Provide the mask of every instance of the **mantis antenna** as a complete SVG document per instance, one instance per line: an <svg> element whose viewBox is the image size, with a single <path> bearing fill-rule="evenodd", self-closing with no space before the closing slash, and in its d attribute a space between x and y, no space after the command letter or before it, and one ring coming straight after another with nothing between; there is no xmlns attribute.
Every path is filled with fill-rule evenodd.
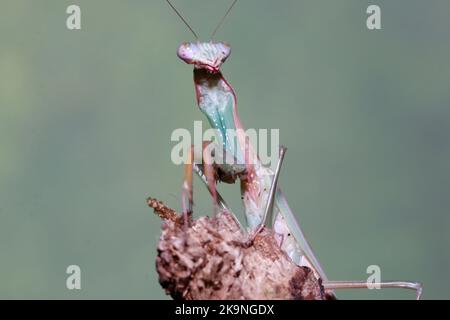
<svg viewBox="0 0 450 320"><path fill-rule="evenodd" d="M229 8L216 27L213 32L211 36L211 39L213 39L215 35L220 28L224 22L226 18L229 14L238 0L234 0Z"/></svg>
<svg viewBox="0 0 450 320"><path fill-rule="evenodd" d="M188 28L192 33L196 39L197 40L199 39L197 35L190 25L187 22L184 18L171 2L170 0L166 0L166 1L169 5L183 22Z"/></svg>
<svg viewBox="0 0 450 320"><path fill-rule="evenodd" d="M173 10L191 32L198 41L200 39L193 29L186 20L181 14L175 7L170 0L166 0L166 1ZM214 30L211 36L211 40L212 39L223 24L226 18L229 14L238 0L234 0L220 21Z"/></svg>

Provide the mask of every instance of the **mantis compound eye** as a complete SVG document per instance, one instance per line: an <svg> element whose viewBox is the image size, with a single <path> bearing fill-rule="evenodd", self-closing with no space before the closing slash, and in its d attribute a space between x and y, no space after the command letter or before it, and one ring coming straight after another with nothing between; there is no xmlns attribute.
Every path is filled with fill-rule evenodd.
<svg viewBox="0 0 450 320"><path fill-rule="evenodd" d="M184 61L189 64L192 63L193 59L193 50L191 49L191 45L188 43L184 43L182 44L181 44L177 51L177 53L178 57Z"/></svg>
<svg viewBox="0 0 450 320"><path fill-rule="evenodd" d="M219 46L222 53L224 57L223 60L226 60L229 56L231 53L231 46L226 43L222 42L217 44Z"/></svg>

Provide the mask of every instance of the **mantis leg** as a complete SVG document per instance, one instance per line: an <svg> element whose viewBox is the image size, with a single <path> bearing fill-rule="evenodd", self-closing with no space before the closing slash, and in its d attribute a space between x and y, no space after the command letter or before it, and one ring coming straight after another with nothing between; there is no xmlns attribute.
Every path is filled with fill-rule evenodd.
<svg viewBox="0 0 450 320"><path fill-rule="evenodd" d="M210 145L206 143L206 147L204 144L202 155L203 155L203 161L204 173L206 177L208 185L208 189L209 189L212 196L213 204L213 208L214 212L213 216L215 217L217 216L218 206L218 201L216 184L215 171L213 164L214 164L213 156L212 156L210 151L208 147Z"/></svg>
<svg viewBox="0 0 450 320"><path fill-rule="evenodd" d="M421 296L422 292L422 284L417 282L399 281L390 281L374 283L369 283L366 281L327 281L322 283L323 287L327 290L332 289L355 289L384 288L400 288L414 290L416 291L416 299L419 300Z"/></svg>
<svg viewBox="0 0 450 320"><path fill-rule="evenodd" d="M200 165L196 164L194 166L194 170L198 176L202 181L205 185L209 192L210 192L211 196L213 195L213 191L210 187L208 181L206 177L203 169ZM227 204L219 192L216 189L217 202L218 206L223 210L230 212L231 212Z"/></svg>
<svg viewBox="0 0 450 320"><path fill-rule="evenodd" d="M242 225L239 220L231 210L228 206L223 198L220 193L216 190L217 199L217 203L221 210L225 211L231 214L234 220L238 226L239 226L240 230L245 231L245 229ZM211 194L212 196L212 191L209 186L208 182L203 170L200 165L194 164L194 169Z"/></svg>
<svg viewBox="0 0 450 320"><path fill-rule="evenodd" d="M185 226L188 226L193 212L193 176L194 154L194 147L192 144L189 149L188 154L187 160L185 164L184 171L184 178L182 188L182 205L183 217Z"/></svg>
<svg viewBox="0 0 450 320"><path fill-rule="evenodd" d="M214 161L214 157L211 153L211 148L208 146L215 147L217 151L217 145L211 145L211 142L204 142L202 146L202 152L203 166L194 163L195 159L195 149L193 145L190 146L184 169L184 176L182 188L182 204L184 221L187 226L193 213L193 171L195 170L198 175L206 185L213 199L214 209L214 213L216 213L218 207L231 213L231 211L226 204L224 200L217 191L216 186L216 170L213 165ZM236 217L235 218L237 223L242 229L242 227Z"/></svg>
<svg viewBox="0 0 450 320"><path fill-rule="evenodd" d="M287 148L283 146L280 148L280 152L279 159L277 165L271 185L267 202L263 218L261 224L262 226L266 225L268 220L272 223L273 217L273 210L275 199L277 188L278 181L285 154L287 150Z"/></svg>
<svg viewBox="0 0 450 320"><path fill-rule="evenodd" d="M287 148L283 146L280 149L280 155L271 185L268 197L264 214L263 218L259 226L255 230L248 241L253 241L257 234L266 226L268 221L272 222L273 218L273 210L276 192L277 190L277 185L281 168Z"/></svg>
<svg viewBox="0 0 450 320"><path fill-rule="evenodd" d="M182 188L182 206L183 216L184 222L186 226L188 225L192 215L193 211L193 179L194 157L194 147L192 144L189 149L184 169L184 176ZM202 147L203 165L204 169L203 173L206 178L207 185L213 199L214 209L214 216L217 212L218 200L216 186L215 173L213 165L213 158L210 153L208 149L208 143L204 143Z"/></svg>

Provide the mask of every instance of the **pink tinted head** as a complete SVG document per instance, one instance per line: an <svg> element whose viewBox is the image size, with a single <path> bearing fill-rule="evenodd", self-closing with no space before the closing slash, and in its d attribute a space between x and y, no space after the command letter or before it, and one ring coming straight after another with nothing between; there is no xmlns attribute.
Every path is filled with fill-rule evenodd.
<svg viewBox="0 0 450 320"><path fill-rule="evenodd" d="M189 43L185 43L181 44L177 51L178 57L184 61L189 64L193 64L197 68L205 69L211 72L218 72L221 66L229 56L231 52L231 47L227 44L223 42L193 42Z"/></svg>

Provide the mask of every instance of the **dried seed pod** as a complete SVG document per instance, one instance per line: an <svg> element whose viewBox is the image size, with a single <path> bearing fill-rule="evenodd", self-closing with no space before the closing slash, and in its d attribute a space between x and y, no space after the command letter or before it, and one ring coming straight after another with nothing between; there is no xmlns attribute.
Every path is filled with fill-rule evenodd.
<svg viewBox="0 0 450 320"><path fill-rule="evenodd" d="M179 221L179 215L159 202L152 202L148 204L164 219L161 236L157 251L156 266L160 283L167 293L176 299L321 299L327 299L320 281L316 279L310 268L296 266L279 247L276 242L271 231L267 229L262 230L251 245L246 245L247 237L240 229L230 214L222 211L216 218L203 217L193 222L189 228L185 228Z"/></svg>

